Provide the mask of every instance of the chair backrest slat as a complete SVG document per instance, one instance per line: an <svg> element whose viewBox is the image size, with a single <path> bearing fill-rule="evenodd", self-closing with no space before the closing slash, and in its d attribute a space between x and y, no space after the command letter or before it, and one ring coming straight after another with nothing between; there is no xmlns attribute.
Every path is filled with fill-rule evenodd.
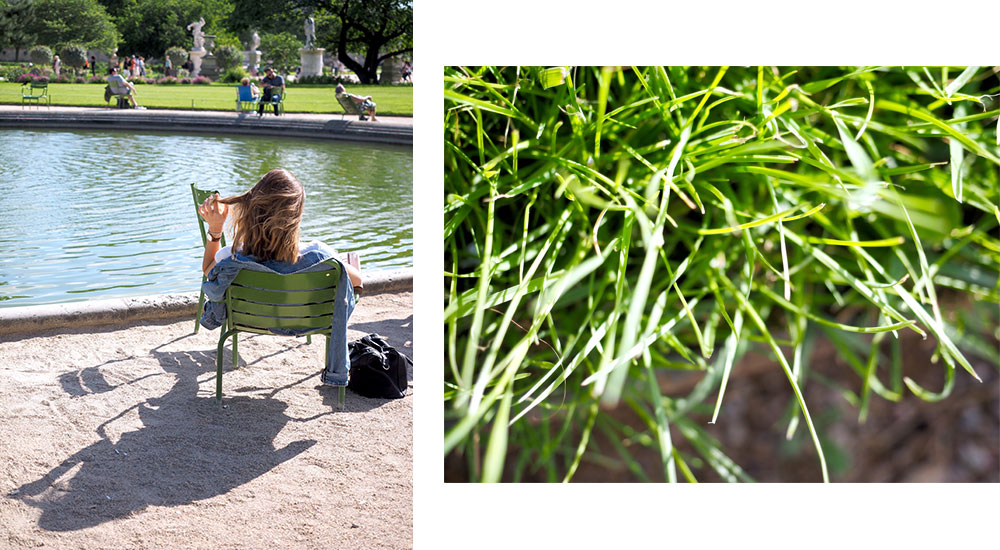
<svg viewBox="0 0 1000 550"><path fill-rule="evenodd" d="M295 317L291 318L279 317L272 317L251 315L234 311L231 312L234 325L238 328L242 326L252 327L266 329L274 328L295 329L330 329L332 325L332 315L327 315L316 317Z"/></svg>
<svg viewBox="0 0 1000 550"><path fill-rule="evenodd" d="M336 287L340 274L339 267L324 271L286 275L246 270L241 271L232 284L238 288L233 289L234 297L241 297L247 292L240 287L250 287L258 289L291 291L304 290L317 290Z"/></svg>
<svg viewBox="0 0 1000 550"><path fill-rule="evenodd" d="M285 329L328 329L332 327L332 314L337 306L335 301L342 268L336 260L326 260L328 270L284 275L242 269L227 289L227 308L229 317L236 328L247 327L262 329L280 328Z"/></svg>
<svg viewBox="0 0 1000 550"><path fill-rule="evenodd" d="M242 300L234 299L231 304L233 311L249 314L256 315L279 317L298 317L324 315L333 313L335 306L335 301L330 301L316 304L296 305L271 304L251 302Z"/></svg>

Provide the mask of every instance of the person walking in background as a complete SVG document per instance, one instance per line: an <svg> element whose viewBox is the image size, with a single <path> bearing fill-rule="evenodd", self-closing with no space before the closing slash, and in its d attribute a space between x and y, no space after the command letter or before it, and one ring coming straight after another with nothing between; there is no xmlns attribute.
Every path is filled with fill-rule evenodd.
<svg viewBox="0 0 1000 550"><path fill-rule="evenodd" d="M92 55L91 57L90 55L90 67L92 75L92 77L97 75L96 74L96 56Z"/></svg>
<svg viewBox="0 0 1000 550"><path fill-rule="evenodd" d="M172 66L169 56L165 55L164 66L164 70L165 76L171 76L171 72Z"/></svg>
<svg viewBox="0 0 1000 550"><path fill-rule="evenodd" d="M60 76L61 63L60 59L58 55L55 55L53 59L53 70L56 77Z"/></svg>
<svg viewBox="0 0 1000 550"><path fill-rule="evenodd" d="M145 65L144 61L144 57L140 56L139 55L137 63L138 65L139 76L144 77L146 77Z"/></svg>

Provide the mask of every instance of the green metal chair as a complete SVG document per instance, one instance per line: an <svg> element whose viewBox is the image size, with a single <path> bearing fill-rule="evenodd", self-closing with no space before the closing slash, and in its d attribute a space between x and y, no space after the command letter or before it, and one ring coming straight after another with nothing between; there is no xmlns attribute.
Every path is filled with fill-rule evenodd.
<svg viewBox="0 0 1000 550"><path fill-rule="evenodd" d="M237 96L236 103L236 111L241 112L248 111L250 112L255 111L260 100L260 96L253 96L251 87L249 86L236 85Z"/></svg>
<svg viewBox="0 0 1000 550"><path fill-rule="evenodd" d="M309 339L314 334L325 334L327 338L326 353L329 357L333 313L336 307L336 296L342 268L336 260L326 260L329 270L285 275L247 270L241 270L226 291L225 300L227 316L226 323L222 328L217 351L217 370L216 399L221 403L222 396L223 348L226 338L232 337L233 365L238 366L238 332L245 332L275 335L268 330L273 328L306 330ZM344 408L346 386L339 387L338 408Z"/></svg>
<svg viewBox="0 0 1000 550"><path fill-rule="evenodd" d="M212 191L197 189L194 184L190 184L195 206L195 214L198 222L203 244L203 247L207 240L206 230L204 221L198 213L198 209L208 196L216 193L217 191ZM199 303L195 318L195 327L194 332L197 333L200 327L200 318L203 312L204 301L205 297L204 292L200 290ZM222 236L221 246L226 246L225 235ZM202 283L207 279L203 274Z"/></svg>
<svg viewBox="0 0 1000 550"><path fill-rule="evenodd" d="M23 83L21 90L22 96L22 110L26 103L34 103L37 107L40 102L44 100L50 109L51 99L48 95L48 83L40 82Z"/></svg>

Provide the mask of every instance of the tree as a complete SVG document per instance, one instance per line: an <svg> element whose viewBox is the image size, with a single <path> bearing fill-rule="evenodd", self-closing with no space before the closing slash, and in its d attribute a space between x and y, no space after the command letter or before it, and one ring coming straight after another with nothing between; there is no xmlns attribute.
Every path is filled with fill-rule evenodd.
<svg viewBox="0 0 1000 550"><path fill-rule="evenodd" d="M32 3L34 16L25 22L27 30L35 35L37 43L53 46L68 43L78 43L84 47L110 51L118 44L119 34L110 16L96 0L34 0Z"/></svg>
<svg viewBox="0 0 1000 550"><path fill-rule="evenodd" d="M166 50L165 54L170 60L172 65L175 69L180 67L184 63L185 63L188 57L188 51L180 47L174 46Z"/></svg>
<svg viewBox="0 0 1000 550"><path fill-rule="evenodd" d="M0 0L0 48L13 47L15 51L15 61L19 61L19 56L22 50L36 43L36 37L28 28L28 23L33 17L33 5L31 0L18 0L6 1Z"/></svg>
<svg viewBox="0 0 1000 550"><path fill-rule="evenodd" d="M306 13L311 13L316 21L317 44L335 52L338 59L355 72L363 83L377 83L377 68L385 59L412 52L412 2L405 0L274 0L267 2L256 0L234 0L234 9L227 22L232 29L247 30L255 27L271 30L289 29L297 35L303 33L303 22ZM352 51L362 53L363 62L359 63L349 56Z"/></svg>
<svg viewBox="0 0 1000 550"><path fill-rule="evenodd" d="M406 53L412 52L412 2L399 0L353 0L325 1L319 0L317 4L337 15L340 20L336 43L338 59L357 74L362 83L371 84L377 83L377 68L385 60ZM363 48L364 54L364 62L359 64L347 55L350 47Z"/></svg>
<svg viewBox="0 0 1000 550"><path fill-rule="evenodd" d="M292 68L298 64L300 57L299 50L303 45L295 36L289 33L277 33L275 34L267 34L261 37L261 48L264 59L268 61L279 74L287 74Z"/></svg>
<svg viewBox="0 0 1000 550"><path fill-rule="evenodd" d="M224 45L215 47L214 54L216 58L216 62L223 73L231 67L240 66L243 58L242 52L235 47L230 45Z"/></svg>
<svg viewBox="0 0 1000 550"><path fill-rule="evenodd" d="M81 46L76 44L66 44L59 51L60 59L67 65L74 69L74 73L78 70L83 68L87 61L87 50Z"/></svg>
<svg viewBox="0 0 1000 550"><path fill-rule="evenodd" d="M29 54L29 58L34 65L47 66L51 65L53 61L53 53L51 49L46 46L36 45L31 48L28 53Z"/></svg>
<svg viewBox="0 0 1000 550"><path fill-rule="evenodd" d="M204 18L206 22L204 30L207 34L227 34L221 25L232 8L231 0L102 0L112 14L122 37L119 47L122 52L150 57L161 57L167 48L177 45L190 48L192 44L191 34L186 28L189 23Z"/></svg>

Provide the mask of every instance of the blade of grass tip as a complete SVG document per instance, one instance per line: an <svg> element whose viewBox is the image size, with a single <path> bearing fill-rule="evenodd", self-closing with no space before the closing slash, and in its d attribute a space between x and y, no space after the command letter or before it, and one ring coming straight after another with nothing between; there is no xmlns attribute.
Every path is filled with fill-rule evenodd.
<svg viewBox="0 0 1000 550"><path fill-rule="evenodd" d="M581 435L581 438L572 462L562 481L564 483L568 483L575 473L579 465L583 455L589 442L590 435L593 429L599 410L599 402L595 400L592 404L588 412L588 416L586 424Z"/></svg>
<svg viewBox="0 0 1000 550"><path fill-rule="evenodd" d="M777 222L778 226L780 242L780 247L783 269L783 278L784 296L786 300L790 300L791 286L788 259L785 241L784 230L782 221L780 218ZM765 180L774 206L775 211L779 211L779 205L776 196L774 186L770 178L765 176Z"/></svg>
<svg viewBox="0 0 1000 550"><path fill-rule="evenodd" d="M698 229L698 234L703 235L715 235L728 233L742 230L774 222L783 218L789 214L799 209L799 207L794 207L784 211L762 218L734 226L722 228L708 229Z"/></svg>
<svg viewBox="0 0 1000 550"><path fill-rule="evenodd" d="M508 386L494 420L484 459L482 481L486 483L495 483L501 480L507 450L508 428L508 420L513 390L513 386Z"/></svg>
<svg viewBox="0 0 1000 550"><path fill-rule="evenodd" d="M783 353L771 334L766 325L757 312L744 297L742 293L737 290L732 283L720 268L718 275L721 282L738 301L741 308L750 318L767 341L775 355L791 386L810 432L820 462L824 484L829 482L829 476L825 456L814 425L801 392Z"/></svg>
<svg viewBox="0 0 1000 550"><path fill-rule="evenodd" d="M726 339L723 350L724 360L724 368L713 414L710 424L715 424L719 413L728 381L729 376L736 357L737 348L740 342L739 335L742 329L743 321L743 317L742 310L737 310L733 317L734 330Z"/></svg>
<svg viewBox="0 0 1000 550"><path fill-rule="evenodd" d="M650 234L644 236L646 252L635 287L629 302L629 306L624 323L622 337L619 347L619 357L635 344L642 315L645 310L650 288L655 271L658 252L663 245L663 228L666 220L669 185L691 133L691 126L686 126L682 132L679 140L672 153L671 158L663 178L662 198L659 212L655 223ZM601 398L602 405L610 406L617 405L629 370L626 363L606 374L606 383ZM636 218L640 221L646 217L640 207L636 211Z"/></svg>
<svg viewBox="0 0 1000 550"><path fill-rule="evenodd" d="M996 164L1000 165L1000 158L988 151L975 141L970 138L966 135L929 113L925 112L921 108L907 106L880 98L876 103L877 108L908 115L919 119L929 123L946 133L952 138L956 139L963 144L966 148L980 156L985 158Z"/></svg>
<svg viewBox="0 0 1000 550"><path fill-rule="evenodd" d="M965 69L958 77L944 88L945 95L951 96L957 92L977 73L980 68L979 66L970 66Z"/></svg>
<svg viewBox="0 0 1000 550"><path fill-rule="evenodd" d="M670 426L663 400L654 370L648 363L646 367L650 398L653 403L656 420L657 443L659 447L661 462L664 468L665 478L669 483L677 483L676 469L673 457L673 447L670 432Z"/></svg>
<svg viewBox="0 0 1000 550"><path fill-rule="evenodd" d="M958 202L962 203L962 167L964 147L955 139L950 139L949 144L952 191L954 197ZM955 107L955 113L956 117L961 117L966 115L966 103L962 102ZM959 131L964 131L965 123L955 125Z"/></svg>
<svg viewBox="0 0 1000 550"><path fill-rule="evenodd" d="M607 102L611 80L611 76L615 68L606 66L601 68L599 79L598 104L598 108L596 124L594 159L600 159L600 143L603 125L605 117Z"/></svg>
<svg viewBox="0 0 1000 550"><path fill-rule="evenodd" d="M913 394L922 400L928 402L937 402L947 398L952 393L954 386L954 373L955 369L951 368L945 368L945 382L941 392L937 393L931 392L923 388L909 377L904 377L903 381Z"/></svg>
<svg viewBox="0 0 1000 550"><path fill-rule="evenodd" d="M818 237L807 237L807 241L814 244L836 245L843 246L870 247L892 247L904 244L905 240L904 236L898 236L892 238L864 241L856 241L833 239Z"/></svg>
<svg viewBox="0 0 1000 550"><path fill-rule="evenodd" d="M863 123L854 138L856 141L861 139L867 126L871 119L875 106L874 91L870 81L864 79L864 84L868 91L870 96L867 113Z"/></svg>

